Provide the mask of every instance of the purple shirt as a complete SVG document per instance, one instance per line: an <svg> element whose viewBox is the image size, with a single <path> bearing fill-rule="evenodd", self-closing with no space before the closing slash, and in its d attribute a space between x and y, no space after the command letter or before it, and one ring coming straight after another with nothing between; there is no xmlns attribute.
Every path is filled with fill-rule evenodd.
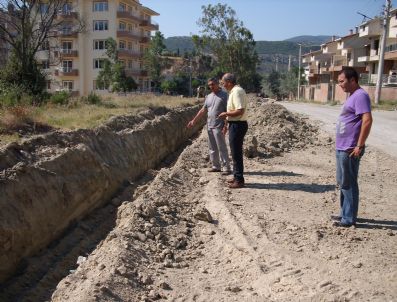
<svg viewBox="0 0 397 302"><path fill-rule="evenodd" d="M340 150L345 151L354 148L357 144L359 136L361 130L362 120L362 114L366 113L371 112L371 107L370 98L367 92L361 88L359 88L346 100L343 107L336 126L336 150Z"/></svg>

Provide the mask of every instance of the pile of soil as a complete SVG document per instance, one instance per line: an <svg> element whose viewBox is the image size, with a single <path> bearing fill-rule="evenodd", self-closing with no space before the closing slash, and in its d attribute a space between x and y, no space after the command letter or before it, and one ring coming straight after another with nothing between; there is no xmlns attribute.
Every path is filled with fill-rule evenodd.
<svg viewBox="0 0 397 302"><path fill-rule="evenodd" d="M313 144L317 142L318 127L308 122L307 118L304 118L290 112L281 105L270 99L258 98L254 95L250 93L249 98L249 108L248 113L249 129L245 141L245 155L250 158L255 157L265 157L267 158L277 156L292 149L296 150L301 149L308 145Z"/></svg>

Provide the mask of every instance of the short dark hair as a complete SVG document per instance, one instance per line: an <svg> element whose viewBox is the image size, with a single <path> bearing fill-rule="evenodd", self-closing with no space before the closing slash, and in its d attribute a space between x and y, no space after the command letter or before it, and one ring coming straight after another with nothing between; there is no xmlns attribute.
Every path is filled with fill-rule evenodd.
<svg viewBox="0 0 397 302"><path fill-rule="evenodd" d="M223 77L223 80L226 81L233 83L231 84L236 84L237 80L236 82L236 76L234 74L230 73L226 73Z"/></svg>
<svg viewBox="0 0 397 302"><path fill-rule="evenodd" d="M359 80L359 76L357 72L354 68L350 67L343 67L339 74L339 75L344 74L345 76L348 80L355 79L355 80L357 84Z"/></svg>
<svg viewBox="0 0 397 302"><path fill-rule="evenodd" d="M212 82L216 84L219 84L219 80L217 78L213 77L211 78L209 78L207 82Z"/></svg>

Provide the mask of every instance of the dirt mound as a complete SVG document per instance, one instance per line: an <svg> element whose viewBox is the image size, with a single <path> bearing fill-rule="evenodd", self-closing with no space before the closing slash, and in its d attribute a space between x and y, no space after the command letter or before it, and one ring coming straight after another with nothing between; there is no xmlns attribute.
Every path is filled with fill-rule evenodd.
<svg viewBox="0 0 397 302"><path fill-rule="evenodd" d="M0 280L6 279L18 266L22 258L32 255L56 238L75 220L80 218L107 202L123 185L135 179L151 168L155 167L170 154L186 143L187 139L201 128L199 123L193 130L183 127L197 112L198 106L166 111L162 110L145 112L130 122L127 117L118 117L106 124L94 129L84 129L65 133L57 132L35 137L21 143L13 143L0 150ZM136 120L143 121L138 124Z"/></svg>
<svg viewBox="0 0 397 302"><path fill-rule="evenodd" d="M317 141L318 128L307 122L307 119L301 117L296 114L290 112L281 105L267 99L259 98L249 94L249 108L248 113L249 129L245 141L245 155L250 158L255 157L273 157L289 151L293 149L301 149L308 145Z"/></svg>

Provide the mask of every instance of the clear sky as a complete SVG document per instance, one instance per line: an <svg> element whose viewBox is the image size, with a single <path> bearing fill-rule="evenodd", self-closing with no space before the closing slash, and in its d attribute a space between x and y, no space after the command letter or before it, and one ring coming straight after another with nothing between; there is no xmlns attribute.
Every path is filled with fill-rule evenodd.
<svg viewBox="0 0 397 302"><path fill-rule="evenodd" d="M201 6L210 4L214 5L218 3L227 4L235 10L238 17L253 34L255 40L278 41L301 35L330 35L343 36L349 34L349 29L353 29L363 21L363 17L356 12L359 12L371 17L381 14L385 0L232 0L224 1L198 0L139 0L142 4L158 12L161 16L153 17L153 21L159 23L161 31L166 38L172 36L189 36L193 34L199 34L199 28L196 21L202 16ZM397 0L392 0L393 8L397 7Z"/></svg>

